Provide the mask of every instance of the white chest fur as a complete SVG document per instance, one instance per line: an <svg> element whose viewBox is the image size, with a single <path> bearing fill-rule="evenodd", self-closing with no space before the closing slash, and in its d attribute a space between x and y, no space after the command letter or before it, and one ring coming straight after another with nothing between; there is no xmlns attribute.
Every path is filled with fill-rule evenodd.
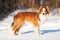
<svg viewBox="0 0 60 40"><path fill-rule="evenodd" d="M39 16L41 24L42 23L44 23L47 18L47 15L40 14Z"/></svg>

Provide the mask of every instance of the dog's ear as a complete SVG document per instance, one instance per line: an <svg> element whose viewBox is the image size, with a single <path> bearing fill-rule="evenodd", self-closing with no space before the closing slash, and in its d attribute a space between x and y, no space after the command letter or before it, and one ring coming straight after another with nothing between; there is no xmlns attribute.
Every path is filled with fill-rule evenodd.
<svg viewBox="0 0 60 40"><path fill-rule="evenodd" d="M40 11L42 8L42 6L40 6L39 9Z"/></svg>
<svg viewBox="0 0 60 40"><path fill-rule="evenodd" d="M49 10L49 6L46 6L46 9Z"/></svg>
<svg viewBox="0 0 60 40"><path fill-rule="evenodd" d="M40 6L38 12L40 13L42 9L42 6Z"/></svg>
<svg viewBox="0 0 60 40"><path fill-rule="evenodd" d="M46 9L48 15L49 13L49 6L46 6Z"/></svg>

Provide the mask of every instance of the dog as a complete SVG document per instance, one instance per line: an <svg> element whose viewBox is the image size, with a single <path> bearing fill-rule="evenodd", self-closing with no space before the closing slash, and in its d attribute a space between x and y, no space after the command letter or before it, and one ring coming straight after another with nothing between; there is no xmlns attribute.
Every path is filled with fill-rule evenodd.
<svg viewBox="0 0 60 40"><path fill-rule="evenodd" d="M34 26L34 32L38 35L40 35L39 29L39 25L45 21L47 15L48 17L49 13L49 7L47 5L46 7L40 6L37 12L21 12L17 13L14 17L13 22L11 26L12 31L14 31L14 35L16 35L19 31L19 30L22 26L25 20L32 23Z"/></svg>

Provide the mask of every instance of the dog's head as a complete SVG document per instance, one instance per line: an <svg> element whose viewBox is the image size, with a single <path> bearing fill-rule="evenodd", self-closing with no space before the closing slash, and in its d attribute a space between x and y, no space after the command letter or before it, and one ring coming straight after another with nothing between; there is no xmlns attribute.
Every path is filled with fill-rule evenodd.
<svg viewBox="0 0 60 40"><path fill-rule="evenodd" d="M49 14L49 7L47 5L46 7L40 6L39 9L39 17L42 22L44 22L47 18Z"/></svg>
<svg viewBox="0 0 60 40"><path fill-rule="evenodd" d="M47 5L46 7L40 6L39 9L39 14L46 15L50 14L49 13L49 7Z"/></svg>

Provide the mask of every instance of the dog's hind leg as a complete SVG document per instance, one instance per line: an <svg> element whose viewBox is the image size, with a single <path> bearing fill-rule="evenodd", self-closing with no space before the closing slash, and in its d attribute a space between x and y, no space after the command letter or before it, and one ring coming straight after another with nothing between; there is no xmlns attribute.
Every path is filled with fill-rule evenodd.
<svg viewBox="0 0 60 40"><path fill-rule="evenodd" d="M14 31L15 27L17 26L17 22L18 20L15 21L15 19L11 26L12 31Z"/></svg>
<svg viewBox="0 0 60 40"><path fill-rule="evenodd" d="M14 29L14 33L15 35L18 34L19 30L22 26L18 26L20 27L16 27L16 29Z"/></svg>
<svg viewBox="0 0 60 40"><path fill-rule="evenodd" d="M19 30L22 26L24 22L24 19L17 19L20 21L17 21L17 24L14 29L14 33L16 36L16 32L17 34Z"/></svg>

